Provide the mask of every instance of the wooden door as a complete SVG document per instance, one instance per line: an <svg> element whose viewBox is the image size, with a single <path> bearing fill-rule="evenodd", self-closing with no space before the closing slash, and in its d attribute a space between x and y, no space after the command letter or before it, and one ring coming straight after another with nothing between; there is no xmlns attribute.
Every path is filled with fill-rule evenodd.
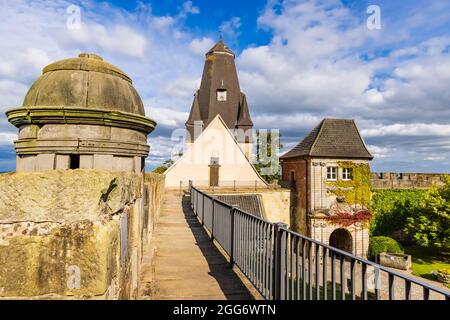
<svg viewBox="0 0 450 320"><path fill-rule="evenodd" d="M211 187L215 186L213 187L219 186L219 173L220 165L210 165L209 184Z"/></svg>

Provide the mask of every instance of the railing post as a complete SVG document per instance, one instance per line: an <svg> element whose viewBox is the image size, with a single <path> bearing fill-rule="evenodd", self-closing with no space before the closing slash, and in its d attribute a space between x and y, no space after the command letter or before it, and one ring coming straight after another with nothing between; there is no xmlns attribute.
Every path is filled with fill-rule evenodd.
<svg viewBox="0 0 450 320"><path fill-rule="evenodd" d="M214 227L215 211L215 199L216 198L212 197L212 216L211 233L211 241L215 240L214 239Z"/></svg>
<svg viewBox="0 0 450 320"><path fill-rule="evenodd" d="M233 267L235 262L234 259L234 243L235 238L234 227L235 215L236 209L239 207L235 206L231 206L230 213L230 265L231 269Z"/></svg>
<svg viewBox="0 0 450 320"><path fill-rule="evenodd" d="M202 220L201 225L204 226L204 205L205 199L205 195L203 192L202 197Z"/></svg>
<svg viewBox="0 0 450 320"><path fill-rule="evenodd" d="M286 260L286 232L283 232L282 228L287 229L288 225L284 223L274 223L274 266L273 271L274 273L272 278L274 282L273 284L274 292L274 300L285 300L285 292Z"/></svg>

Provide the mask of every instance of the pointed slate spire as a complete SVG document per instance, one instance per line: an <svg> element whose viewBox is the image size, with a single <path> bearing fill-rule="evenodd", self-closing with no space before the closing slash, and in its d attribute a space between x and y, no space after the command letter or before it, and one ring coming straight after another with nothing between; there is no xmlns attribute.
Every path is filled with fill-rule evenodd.
<svg viewBox="0 0 450 320"><path fill-rule="evenodd" d="M210 55L214 53L226 53L230 54L234 57L235 56L232 50L225 45L221 36L218 42L206 53L206 56Z"/></svg>
<svg viewBox="0 0 450 320"><path fill-rule="evenodd" d="M245 127L253 127L253 123L251 119L249 111L247 102L246 95L242 93L241 95L241 99L239 109L239 113L238 117L237 126L238 128Z"/></svg>
<svg viewBox="0 0 450 320"><path fill-rule="evenodd" d="M247 130L252 128L253 124L251 120L248 105L244 94L241 92L235 64L235 56L232 50L228 48L221 38L206 54L201 84L194 98L190 115L186 124L187 130L191 132L194 122L202 120L205 127L219 114L229 129L234 130L240 128Z"/></svg>
<svg viewBox="0 0 450 320"><path fill-rule="evenodd" d="M188 131L190 135L189 137L191 141L194 137L194 128L196 121L201 121L202 117L201 117L199 104L198 99L198 91L199 93L198 89L197 91L194 95L194 99L192 104L190 113L188 119L185 124Z"/></svg>

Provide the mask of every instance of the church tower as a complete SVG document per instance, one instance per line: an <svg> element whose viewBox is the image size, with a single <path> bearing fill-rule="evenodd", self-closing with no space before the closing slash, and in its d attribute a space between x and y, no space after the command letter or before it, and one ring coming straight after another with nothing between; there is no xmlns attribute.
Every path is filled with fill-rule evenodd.
<svg viewBox="0 0 450 320"><path fill-rule="evenodd" d="M245 94L241 92L235 64L235 55L220 39L206 54L206 56L200 88L196 91L190 113L189 117L186 123L186 128L188 133L187 142L188 146L194 142L200 132L218 115L220 115L228 128L232 131L246 156L250 158L252 147L252 133L253 123L251 119Z"/></svg>

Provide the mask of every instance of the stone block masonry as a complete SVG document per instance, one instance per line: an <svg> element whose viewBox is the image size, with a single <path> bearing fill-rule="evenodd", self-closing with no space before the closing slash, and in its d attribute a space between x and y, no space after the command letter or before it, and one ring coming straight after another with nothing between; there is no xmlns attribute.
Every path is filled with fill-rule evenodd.
<svg viewBox="0 0 450 320"><path fill-rule="evenodd" d="M432 187L433 185L442 186L445 182L445 178L450 176L448 173L444 174L411 173L403 173L381 172L372 172L371 177L371 183L372 189L424 189Z"/></svg>
<svg viewBox="0 0 450 320"><path fill-rule="evenodd" d="M81 170L0 174L0 298L61 299L132 299L139 295L139 278L143 248L151 238L151 227L158 214L164 192L164 180L162 176L153 176L150 181L145 182L142 174L127 172L109 172L89 170Z"/></svg>

